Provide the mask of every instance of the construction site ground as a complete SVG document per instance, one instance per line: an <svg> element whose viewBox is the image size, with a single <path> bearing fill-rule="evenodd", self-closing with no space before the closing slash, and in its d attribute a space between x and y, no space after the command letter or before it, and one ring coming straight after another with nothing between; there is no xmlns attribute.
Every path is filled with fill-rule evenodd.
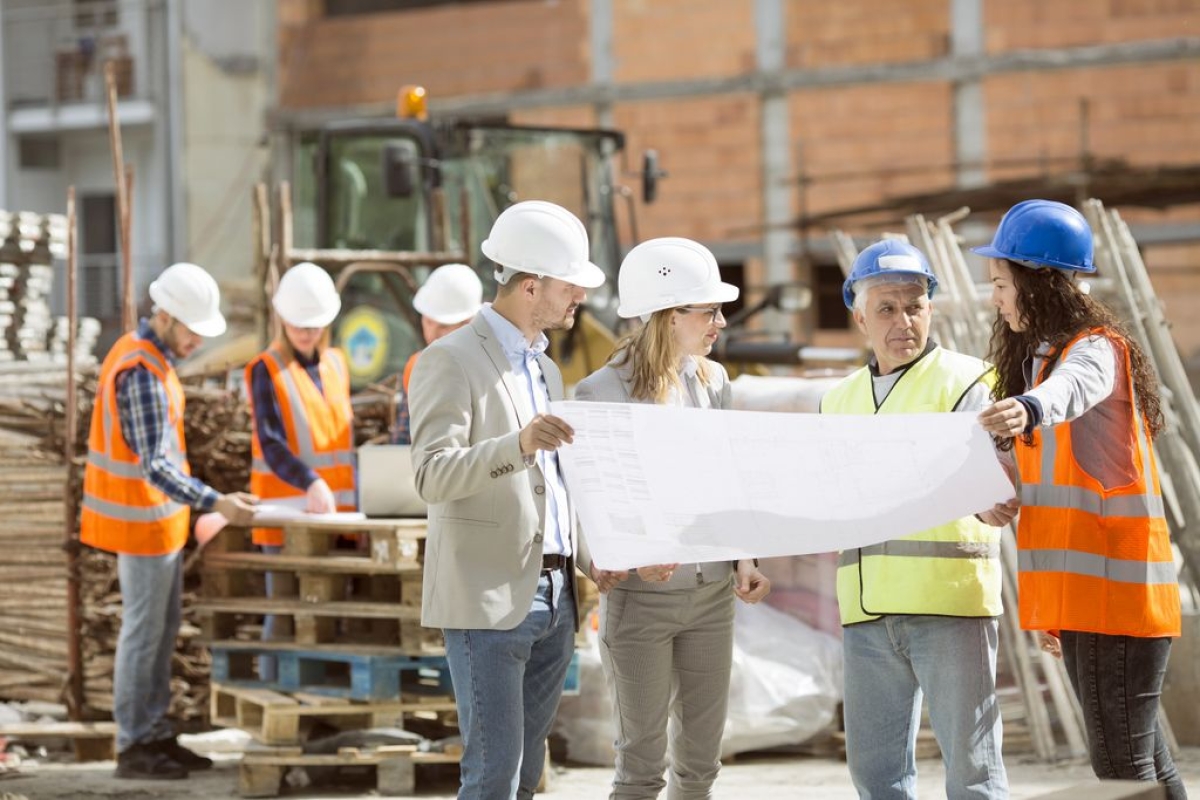
<svg viewBox="0 0 1200 800"><path fill-rule="evenodd" d="M96 800L100 798L127 798L131 800L187 798L237 798L238 767L236 754L212 753L218 762L211 771L193 773L187 780L160 782L119 780L113 777L113 762L24 764L19 772L0 774L0 800L43 800ZM717 784L717 796L749 798L784 798L804 800L852 800L856 797L843 760L774 754L748 754L727 761ZM1063 789L1096 786L1088 765L1080 760L1051 764L1037 763L1026 755L1006 758L1012 798L1038 798ZM601 798L607 796L612 773L610 768L556 765L548 798ZM285 788L280 796L310 800L379 796L370 786ZM944 798L942 765L936 760L919 761L919 793L922 798ZM1191 797L1200 797L1200 748L1188 747L1176 758ZM419 785L417 796L429 798L454 798L457 784L449 772Z"/></svg>

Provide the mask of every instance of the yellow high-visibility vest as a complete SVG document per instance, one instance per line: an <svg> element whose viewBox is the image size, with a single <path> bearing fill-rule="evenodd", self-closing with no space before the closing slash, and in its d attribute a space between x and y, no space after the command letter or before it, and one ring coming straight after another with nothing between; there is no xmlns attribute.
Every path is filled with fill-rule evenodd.
<svg viewBox="0 0 1200 800"><path fill-rule="evenodd" d="M1000 531L970 516L911 535L839 554L837 589L842 625L848 625L873 620L888 614L990 617L1002 614L1001 588ZM821 413L853 414L952 412L965 394L978 382L992 386L996 378L989 365L978 359L936 347L907 368L879 408L875 404L871 372L864 366L828 391L821 401Z"/></svg>

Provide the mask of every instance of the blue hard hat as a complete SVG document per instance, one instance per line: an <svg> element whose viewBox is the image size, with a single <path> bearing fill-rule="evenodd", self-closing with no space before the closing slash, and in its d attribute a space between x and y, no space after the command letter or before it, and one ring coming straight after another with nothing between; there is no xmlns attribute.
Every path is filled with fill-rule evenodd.
<svg viewBox="0 0 1200 800"><path fill-rule="evenodd" d="M851 272L843 286L843 298L847 308L853 308L855 294L854 286L858 281L882 275L913 275L925 278L927 282L927 294L931 299L939 284L924 254L917 248L907 243L892 239L885 239L870 245L862 250L855 259Z"/></svg>
<svg viewBox="0 0 1200 800"><path fill-rule="evenodd" d="M1045 266L1087 273L1094 272L1092 231L1087 221L1081 213L1072 207L1056 201L1035 199L1021 202L1011 208L1002 218L990 245L972 248L972 252L988 257L1010 260L1023 266L1035 268Z"/></svg>

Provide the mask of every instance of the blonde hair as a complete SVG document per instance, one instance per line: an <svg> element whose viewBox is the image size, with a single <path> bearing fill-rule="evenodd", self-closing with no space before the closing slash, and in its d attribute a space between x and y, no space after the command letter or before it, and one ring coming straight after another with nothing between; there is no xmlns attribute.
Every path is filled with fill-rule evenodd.
<svg viewBox="0 0 1200 800"><path fill-rule="evenodd" d="M273 344L282 354L285 365L297 359L297 353L287 336L284 323L280 320L278 333ZM326 325L315 347L314 355L318 355L330 345L331 335L331 328Z"/></svg>
<svg viewBox="0 0 1200 800"><path fill-rule="evenodd" d="M648 322L619 341L611 358L616 367L628 366L632 377L630 396L636 400L650 400L657 404L665 403L673 389L682 390L678 372L680 356L679 349L673 335L671 322L676 309L671 308L654 312ZM708 358L697 357L697 376L703 386L707 386L709 382Z"/></svg>

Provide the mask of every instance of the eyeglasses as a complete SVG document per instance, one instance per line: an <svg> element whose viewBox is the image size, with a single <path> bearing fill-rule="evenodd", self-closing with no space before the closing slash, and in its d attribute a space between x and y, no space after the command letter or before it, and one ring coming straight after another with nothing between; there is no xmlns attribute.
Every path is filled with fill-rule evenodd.
<svg viewBox="0 0 1200 800"><path fill-rule="evenodd" d="M722 311L722 304L718 304L714 306L687 306L677 307L675 311L686 314L689 313L699 313L708 315L710 324L714 323L718 317L724 318Z"/></svg>

